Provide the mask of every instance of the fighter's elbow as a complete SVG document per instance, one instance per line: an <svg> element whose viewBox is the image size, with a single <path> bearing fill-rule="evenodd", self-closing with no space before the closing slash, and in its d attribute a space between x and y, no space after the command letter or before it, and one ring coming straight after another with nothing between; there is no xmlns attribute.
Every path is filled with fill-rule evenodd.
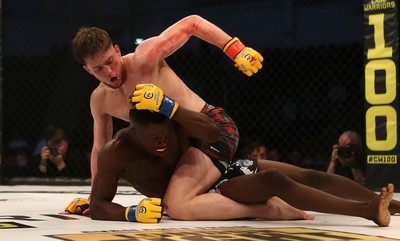
<svg viewBox="0 0 400 241"><path fill-rule="evenodd" d="M99 220L101 219L99 213L100 213L97 207L91 204L90 207L89 217L93 220Z"/></svg>
<svg viewBox="0 0 400 241"><path fill-rule="evenodd" d="M90 209L89 213L89 217L93 220L104 220L104 216L102 214L102 209L101 205L97 204L98 203L91 201L89 209Z"/></svg>
<svg viewBox="0 0 400 241"><path fill-rule="evenodd" d="M89 217L93 220L101 220L100 216L99 218L98 215L94 214L91 213L93 212L90 212Z"/></svg>
<svg viewBox="0 0 400 241"><path fill-rule="evenodd" d="M193 14L188 16L185 18L191 21L196 22L203 20L201 19L204 19L200 16L196 14Z"/></svg>
<svg viewBox="0 0 400 241"><path fill-rule="evenodd" d="M199 30L199 26L203 19L201 16L194 14L192 15L190 15L184 18L182 21L187 28L185 28L190 34L194 34Z"/></svg>

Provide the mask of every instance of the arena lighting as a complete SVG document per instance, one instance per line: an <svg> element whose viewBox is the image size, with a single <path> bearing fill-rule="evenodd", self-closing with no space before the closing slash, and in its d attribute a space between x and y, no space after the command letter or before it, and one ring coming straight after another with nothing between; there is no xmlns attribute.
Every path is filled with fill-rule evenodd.
<svg viewBox="0 0 400 241"><path fill-rule="evenodd" d="M142 41L143 43L143 38L136 38L135 41L135 45L139 45Z"/></svg>

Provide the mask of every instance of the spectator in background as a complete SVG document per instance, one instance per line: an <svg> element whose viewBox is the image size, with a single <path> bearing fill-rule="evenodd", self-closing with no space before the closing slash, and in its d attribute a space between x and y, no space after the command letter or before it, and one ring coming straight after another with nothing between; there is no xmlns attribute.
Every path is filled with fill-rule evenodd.
<svg viewBox="0 0 400 241"><path fill-rule="evenodd" d="M327 172L329 173L333 173L344 176L357 182L364 185L365 179L365 163L362 158L363 148L362 140L360 136L356 131L349 130L342 133L338 140L338 144L334 144L332 149L331 160L328 167Z"/></svg>
<svg viewBox="0 0 400 241"><path fill-rule="evenodd" d="M247 158L257 160L263 159L267 159L267 149L265 145L262 142L258 141L252 141L247 147Z"/></svg>
<svg viewBox="0 0 400 241"><path fill-rule="evenodd" d="M11 138L7 143L4 154L5 154L4 162L6 170L7 177L18 176L23 175L27 172L22 171L22 169L27 169L29 164L30 154L28 142L24 139L19 131L15 130Z"/></svg>
<svg viewBox="0 0 400 241"><path fill-rule="evenodd" d="M280 161L281 157L280 153L276 150L271 150L263 143L260 141L256 140L251 142L247 145L246 155L245 159L246 158L258 160L264 159L262 160L271 160Z"/></svg>
<svg viewBox="0 0 400 241"><path fill-rule="evenodd" d="M47 141L46 140L46 134L49 130L54 128L52 124L49 124L45 129L43 135L43 136L37 143L34 150L34 156L38 156L40 154L43 147L46 146Z"/></svg>
<svg viewBox="0 0 400 241"><path fill-rule="evenodd" d="M37 167L39 171L40 176L52 177L61 176L67 176L67 163L66 163L68 151L68 141L65 135L63 130L58 128L49 128L46 132L46 137L45 135L46 142L46 146L42 147L41 151L39 155L37 155L38 165Z"/></svg>

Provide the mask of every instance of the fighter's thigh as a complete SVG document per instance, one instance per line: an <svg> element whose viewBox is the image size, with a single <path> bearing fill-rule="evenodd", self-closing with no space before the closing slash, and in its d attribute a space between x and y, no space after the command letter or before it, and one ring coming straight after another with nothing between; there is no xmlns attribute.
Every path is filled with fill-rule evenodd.
<svg viewBox="0 0 400 241"><path fill-rule="evenodd" d="M172 198L176 198L189 199L193 197L206 192L218 179L221 175L220 171L216 167L208 156L198 149L191 146L182 156L178 163L176 168L169 183L165 197L165 199Z"/></svg>
<svg viewBox="0 0 400 241"><path fill-rule="evenodd" d="M258 168L261 172L261 170L265 170L276 169L290 178L296 181L302 182L302 181L307 170L303 168L297 166L282 162L269 160L258 160Z"/></svg>
<svg viewBox="0 0 400 241"><path fill-rule="evenodd" d="M269 169L272 171L263 171L253 174L244 175L235 177L225 181L221 183L218 187L221 194L235 201L243 203L260 203L264 202L274 195L276 188L280 188L282 181L283 175L276 171L277 170Z"/></svg>

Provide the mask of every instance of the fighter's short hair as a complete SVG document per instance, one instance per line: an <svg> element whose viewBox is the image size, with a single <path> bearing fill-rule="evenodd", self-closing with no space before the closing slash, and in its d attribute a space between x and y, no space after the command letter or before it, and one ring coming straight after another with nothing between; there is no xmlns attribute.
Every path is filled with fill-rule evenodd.
<svg viewBox="0 0 400 241"><path fill-rule="evenodd" d="M144 124L148 123L159 124L167 120L168 118L160 113L147 110L138 110L133 108L132 110L131 108L129 114L131 127L134 123Z"/></svg>
<svg viewBox="0 0 400 241"><path fill-rule="evenodd" d="M94 58L97 55L106 51L113 46L112 40L109 35L105 30L95 27L81 27L73 39L72 44L73 53L78 62L85 65L85 59L88 57Z"/></svg>

